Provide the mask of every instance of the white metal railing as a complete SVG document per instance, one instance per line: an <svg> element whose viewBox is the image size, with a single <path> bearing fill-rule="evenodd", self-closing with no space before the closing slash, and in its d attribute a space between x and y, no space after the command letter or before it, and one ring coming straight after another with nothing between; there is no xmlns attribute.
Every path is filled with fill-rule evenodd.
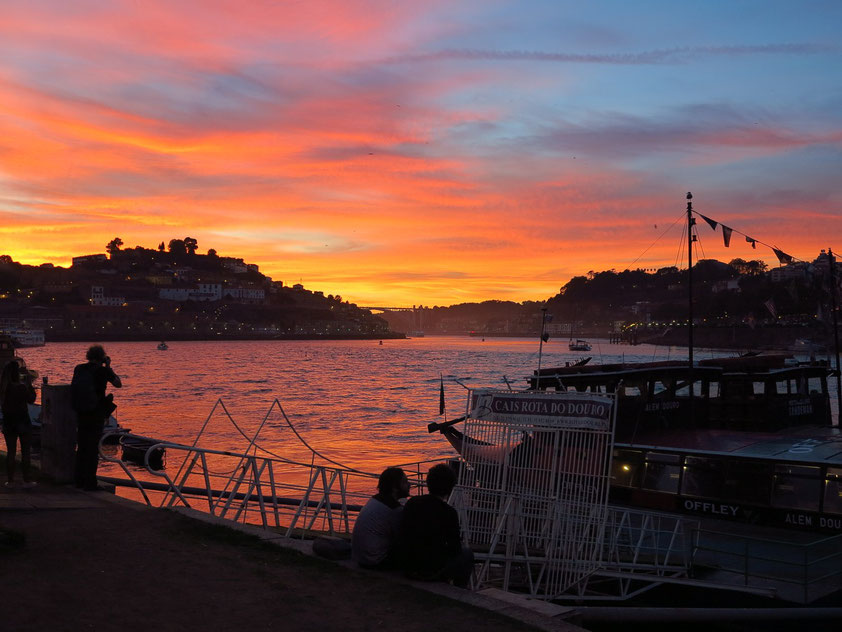
<svg viewBox="0 0 842 632"><path fill-rule="evenodd" d="M140 480L123 460L114 455L102 454L104 460L117 464L149 506L170 507L180 505L201 510L218 517L238 522L247 522L278 531L286 536L325 533L332 535L350 534L355 516L373 492L378 475L332 466L305 463L279 458L190 446L167 442L150 440L144 455L144 474L152 479ZM156 470L150 464L150 456L157 450L164 450L170 463L174 461L182 464L173 476L167 469ZM414 485L419 486L417 474L410 469L407 473ZM124 435L139 439L149 439L138 435Z"/></svg>
<svg viewBox="0 0 842 632"><path fill-rule="evenodd" d="M737 534L701 528L697 530L694 563L701 572L719 577L719 581L747 587L772 587L778 595L790 601L808 603L842 588L842 534L805 542L790 541Z"/></svg>
<svg viewBox="0 0 842 632"><path fill-rule="evenodd" d="M316 534L349 535L358 512L374 492L379 473L365 472L339 464L310 447L290 423L278 400L274 401L254 434L249 436L237 425L222 401L218 399L191 446L128 433L119 434L121 441L135 440L144 443L143 458L136 462L143 468L134 470L118 455L102 448L112 435L105 434L100 441L100 457L121 469L128 479L104 478L113 483L137 489L145 503L150 506L169 507L180 505L201 510L220 518L257 525L280 532L286 536ZM281 415L310 456L309 461L285 458L261 447L258 441L261 431L273 410ZM243 452L201 447L197 444L216 411L222 411L248 444ZM413 488L421 488L427 468L438 460L396 464L405 470ZM162 451L166 454L167 467L156 470L152 456Z"/></svg>

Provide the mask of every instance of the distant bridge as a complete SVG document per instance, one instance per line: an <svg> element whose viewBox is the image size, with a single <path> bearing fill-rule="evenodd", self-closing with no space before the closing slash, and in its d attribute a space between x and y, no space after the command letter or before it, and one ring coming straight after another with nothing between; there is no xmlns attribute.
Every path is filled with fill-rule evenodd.
<svg viewBox="0 0 842 632"><path fill-rule="evenodd" d="M412 307L393 307L371 306L357 306L361 309L369 310L374 311L382 311L405 312L413 312L418 310L420 308Z"/></svg>

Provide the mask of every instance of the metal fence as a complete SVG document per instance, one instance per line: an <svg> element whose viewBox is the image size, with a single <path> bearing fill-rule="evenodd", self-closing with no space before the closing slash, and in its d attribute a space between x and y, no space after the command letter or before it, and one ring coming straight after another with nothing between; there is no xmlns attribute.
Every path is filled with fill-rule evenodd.
<svg viewBox="0 0 842 632"><path fill-rule="evenodd" d="M120 440L140 447L141 455L136 461L143 469L132 468L121 456L103 448L110 438L106 434L99 445L102 459L118 466L128 479L105 479L137 489L143 502L151 506L168 507L179 505L201 510L221 518L258 525L291 536L307 537L318 534L349 535L356 515L375 491L379 473L365 472L338 464L320 454L299 437L310 459L289 459L259 448L259 434L272 412L286 417L279 402L275 400L255 433L247 438L247 447L242 451L219 450L198 445L211 417L219 411L235 423L220 399L215 405L192 445L169 442L133 434L120 434ZM422 488L425 471L435 461L421 461L394 465L404 468L413 488ZM154 462L166 453L166 468L157 467Z"/></svg>
<svg viewBox="0 0 842 632"><path fill-rule="evenodd" d="M464 461L453 502L459 512L466 540L482 563L477 577L478 585L501 585L504 591L516 586L534 596L551 600L582 581L601 566L613 437L614 396L565 392L518 392L485 390L469 392L462 454Z"/></svg>
<svg viewBox="0 0 842 632"><path fill-rule="evenodd" d="M697 543L694 555L694 564L697 574L726 585L769 589L777 596L788 601L803 603L810 603L842 588L842 535L828 537L801 542L759 537L749 534L738 534L699 528L697 532Z"/></svg>

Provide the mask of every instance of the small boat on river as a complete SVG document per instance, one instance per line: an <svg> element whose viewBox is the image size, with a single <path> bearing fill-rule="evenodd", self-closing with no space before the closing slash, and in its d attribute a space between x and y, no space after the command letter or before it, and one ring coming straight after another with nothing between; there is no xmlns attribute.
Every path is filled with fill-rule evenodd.
<svg viewBox="0 0 842 632"><path fill-rule="evenodd" d="M575 341L573 340L570 341L568 347L570 351L589 351L592 349L592 345L588 341L580 339L576 339Z"/></svg>
<svg viewBox="0 0 842 632"><path fill-rule="evenodd" d="M163 351L164 350L168 350L168 346L166 342L165 341L161 341L157 346L157 350Z"/></svg>
<svg viewBox="0 0 842 632"><path fill-rule="evenodd" d="M129 435L125 435L120 437L119 443L122 450L122 460L131 462L137 465L145 466L147 451L149 454L148 459L149 467L154 470L159 470L164 469L165 448L159 447L150 450L158 442L155 440Z"/></svg>
<svg viewBox="0 0 842 632"><path fill-rule="evenodd" d="M23 328L15 328L2 331L11 338L16 348L37 347L45 346L45 334L44 330Z"/></svg>

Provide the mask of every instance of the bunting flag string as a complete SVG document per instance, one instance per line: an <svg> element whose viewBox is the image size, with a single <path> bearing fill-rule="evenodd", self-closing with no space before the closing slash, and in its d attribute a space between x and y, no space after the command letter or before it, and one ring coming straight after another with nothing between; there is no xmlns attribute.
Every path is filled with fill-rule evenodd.
<svg viewBox="0 0 842 632"><path fill-rule="evenodd" d="M774 302L772 298L771 298L764 302L765 307L766 306L773 318L777 318L776 308Z"/></svg>
<svg viewBox="0 0 842 632"><path fill-rule="evenodd" d="M793 257L784 252L779 249L773 247L772 249L778 259L780 263L792 263Z"/></svg>
<svg viewBox="0 0 842 632"><path fill-rule="evenodd" d="M716 230L716 228L718 224L716 221L709 218L699 213L700 217L702 217L703 220L708 223L713 230Z"/></svg>
<svg viewBox="0 0 842 632"><path fill-rule="evenodd" d="M770 245L723 224L696 211L692 211L700 217L714 230L720 225L722 228L723 239L725 247L730 247L730 242L733 231L744 236L746 243L750 244L752 249L756 249L757 242L772 250L781 264L789 264L796 260L796 258L784 252L778 248Z"/></svg>

